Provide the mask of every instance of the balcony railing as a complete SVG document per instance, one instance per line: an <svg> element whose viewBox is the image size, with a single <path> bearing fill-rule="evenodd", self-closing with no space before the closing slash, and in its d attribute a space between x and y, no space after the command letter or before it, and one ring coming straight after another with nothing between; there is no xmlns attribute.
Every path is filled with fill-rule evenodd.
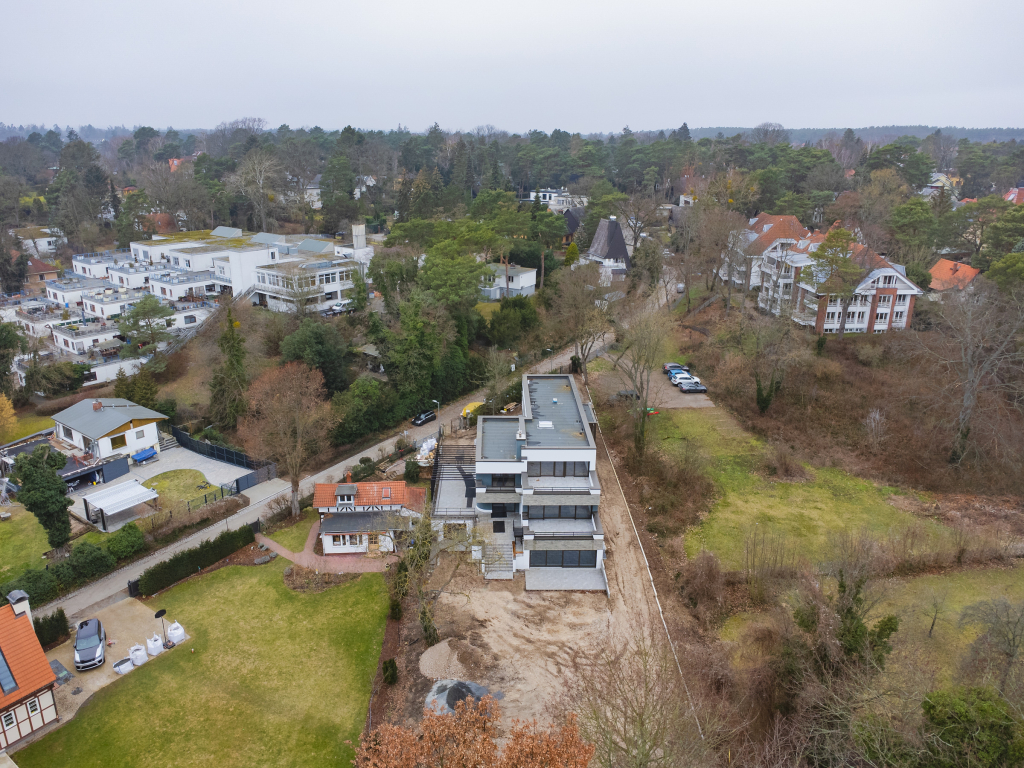
<svg viewBox="0 0 1024 768"><path fill-rule="evenodd" d="M117 325L108 325L102 326L98 324L94 324L87 327L81 327L76 330L72 330L67 326L52 328L51 330L62 335L75 338L80 338L94 336L106 333L113 333L116 335L119 331Z"/></svg>

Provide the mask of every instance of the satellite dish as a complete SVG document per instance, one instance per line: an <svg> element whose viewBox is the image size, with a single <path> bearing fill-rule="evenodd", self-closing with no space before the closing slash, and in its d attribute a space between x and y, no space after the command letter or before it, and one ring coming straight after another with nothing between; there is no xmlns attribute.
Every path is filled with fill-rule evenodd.
<svg viewBox="0 0 1024 768"><path fill-rule="evenodd" d="M166 615L166 611L165 609L161 609L156 612L156 613L154 617L155 619L159 619Z"/></svg>

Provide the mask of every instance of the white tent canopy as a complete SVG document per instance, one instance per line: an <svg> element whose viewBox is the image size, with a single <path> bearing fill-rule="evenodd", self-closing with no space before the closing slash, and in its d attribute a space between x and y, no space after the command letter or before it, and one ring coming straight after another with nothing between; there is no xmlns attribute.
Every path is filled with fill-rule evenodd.
<svg viewBox="0 0 1024 768"><path fill-rule="evenodd" d="M86 513L88 517L90 508L100 510L106 515L111 515L153 499L158 498L159 494L154 490L145 487L137 480L130 480L104 489L84 497Z"/></svg>

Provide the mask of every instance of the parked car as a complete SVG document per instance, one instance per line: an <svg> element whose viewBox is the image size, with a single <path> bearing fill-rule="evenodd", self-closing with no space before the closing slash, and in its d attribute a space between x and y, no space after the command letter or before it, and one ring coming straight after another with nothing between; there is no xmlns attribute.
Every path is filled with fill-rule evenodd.
<svg viewBox="0 0 1024 768"><path fill-rule="evenodd" d="M420 426L426 423L436 420L436 415L434 411L428 410L418 415L412 419L412 424L415 426Z"/></svg>
<svg viewBox="0 0 1024 768"><path fill-rule="evenodd" d="M670 380L672 384L677 385L682 381L694 381L700 384L700 379L685 371L681 371L671 376Z"/></svg>
<svg viewBox="0 0 1024 768"><path fill-rule="evenodd" d="M77 671L83 671L92 669L102 666L105 661L105 631L100 620L93 618L79 623L77 628L74 649L74 664Z"/></svg>
<svg viewBox="0 0 1024 768"><path fill-rule="evenodd" d="M696 380L683 380L678 384L678 388L684 393L705 393L708 391L706 386Z"/></svg>
<svg viewBox="0 0 1024 768"><path fill-rule="evenodd" d="M684 366L677 363L671 362L663 364L663 371L667 374L675 370L683 370Z"/></svg>

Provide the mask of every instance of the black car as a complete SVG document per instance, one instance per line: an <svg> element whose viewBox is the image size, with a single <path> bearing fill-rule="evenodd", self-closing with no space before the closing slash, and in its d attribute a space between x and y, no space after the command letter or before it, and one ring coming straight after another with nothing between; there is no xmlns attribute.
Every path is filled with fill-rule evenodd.
<svg viewBox="0 0 1024 768"><path fill-rule="evenodd" d="M420 426L426 423L436 420L436 415L434 411L428 410L418 415L412 419L412 424L415 426Z"/></svg>
<svg viewBox="0 0 1024 768"><path fill-rule="evenodd" d="M706 386L699 382L694 380L685 380L680 382L678 386L683 393L705 393L708 391Z"/></svg>
<svg viewBox="0 0 1024 768"><path fill-rule="evenodd" d="M105 631L101 622L94 618L80 622L77 628L74 649L74 664L77 671L84 671L102 666L105 661Z"/></svg>
<svg viewBox="0 0 1024 768"><path fill-rule="evenodd" d="M676 363L667 363L663 365L663 372L670 377L677 372L681 371L688 372L690 371L689 366Z"/></svg>

